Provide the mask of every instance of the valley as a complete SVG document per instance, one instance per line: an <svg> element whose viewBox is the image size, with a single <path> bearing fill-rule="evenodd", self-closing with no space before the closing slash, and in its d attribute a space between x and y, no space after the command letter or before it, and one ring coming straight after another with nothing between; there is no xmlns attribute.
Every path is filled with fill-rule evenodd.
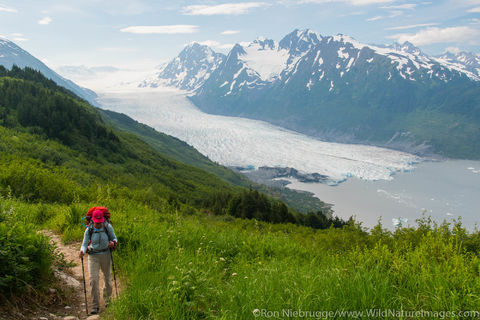
<svg viewBox="0 0 480 320"><path fill-rule="evenodd" d="M394 229L394 219L405 218L411 225L425 213L440 222L444 220L451 221L460 217L470 229L479 222L474 210L480 206L475 196L479 191L478 187L480 177L475 170L480 167L479 161L434 161L409 154L370 146L340 144L324 142L259 121L241 118L211 115L201 112L188 99L185 92L169 88L159 88L152 90L142 88L120 93L100 92L100 103L104 108L127 114L137 120L185 141L213 160L223 165L235 168L253 180L268 184L285 185L289 188L310 192L323 201L332 204L335 214L345 219L353 215L367 227L372 229L380 217L387 228ZM290 170L279 169L286 167L295 168Z"/></svg>

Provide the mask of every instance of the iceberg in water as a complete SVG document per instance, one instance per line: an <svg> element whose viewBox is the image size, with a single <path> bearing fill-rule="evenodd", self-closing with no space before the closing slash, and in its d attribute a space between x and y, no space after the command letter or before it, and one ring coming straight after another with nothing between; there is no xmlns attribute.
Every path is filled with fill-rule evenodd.
<svg viewBox="0 0 480 320"><path fill-rule="evenodd" d="M396 228L404 226L408 221L408 220L409 219L405 218L399 217L401 218L393 218L392 221L394 227Z"/></svg>

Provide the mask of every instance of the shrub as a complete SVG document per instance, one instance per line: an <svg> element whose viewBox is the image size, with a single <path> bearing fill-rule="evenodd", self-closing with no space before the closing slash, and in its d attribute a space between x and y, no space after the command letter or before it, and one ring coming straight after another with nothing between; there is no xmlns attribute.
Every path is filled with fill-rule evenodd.
<svg viewBox="0 0 480 320"><path fill-rule="evenodd" d="M41 288L50 282L52 278L52 273L51 266L54 259L54 249L51 245L46 237L36 232L31 224L24 224L20 221L16 221L14 216L4 211L0 212L3 221L0 224L0 293L3 297L7 297L24 293L31 288Z"/></svg>

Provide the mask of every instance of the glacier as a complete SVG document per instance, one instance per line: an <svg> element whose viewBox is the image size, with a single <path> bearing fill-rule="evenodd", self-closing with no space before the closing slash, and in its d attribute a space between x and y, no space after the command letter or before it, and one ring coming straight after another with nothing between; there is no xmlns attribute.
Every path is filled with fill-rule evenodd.
<svg viewBox="0 0 480 320"><path fill-rule="evenodd" d="M160 88L152 89L142 88L123 92L107 92L99 93L99 102L103 108L123 113L162 132L183 140L214 161L225 166L246 168L273 167L292 167L303 173L316 173L328 176L332 183L338 183L352 176L365 180L391 180L396 171L412 171L421 158L411 154L373 146L333 143L323 141L260 121L250 119L206 114L195 107L189 100L185 91L171 88Z"/></svg>

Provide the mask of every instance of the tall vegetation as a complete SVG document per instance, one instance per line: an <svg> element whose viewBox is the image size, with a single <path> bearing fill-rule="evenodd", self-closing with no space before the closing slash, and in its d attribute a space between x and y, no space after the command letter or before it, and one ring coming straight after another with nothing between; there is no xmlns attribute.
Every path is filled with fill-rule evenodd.
<svg viewBox="0 0 480 320"><path fill-rule="evenodd" d="M48 239L37 233L34 225L18 219L16 212L17 207L8 206L8 201L2 198L0 204L0 246L1 250L0 261L0 300L13 296L26 293L31 288L41 288L49 284L52 280L52 273L51 266L55 256L53 252L53 248L49 243Z"/></svg>
<svg viewBox="0 0 480 320"><path fill-rule="evenodd" d="M417 227L402 227L392 231L385 230L380 223L367 233L359 224L351 223L343 227L318 230L292 224L275 224L226 216L209 216L181 204L177 207L165 200L160 207L152 208L130 200L111 199L100 203L110 207L120 245L116 255L116 269L127 284L122 294L107 312L107 319L203 319L208 318L231 319L253 319L252 311L310 310L320 312L338 312L336 318L347 318L347 312L367 312L372 309L404 311L466 312L478 310L480 286L480 235L478 231L468 233L459 222L452 224L436 224L427 217L417 220ZM62 232L65 240L79 240L84 232L77 221L89 207L89 203L29 205L31 210L19 209L26 204L10 199L7 207L16 212L16 219L23 221L39 221L37 226ZM368 318L365 314L356 318ZM36 209L41 206L42 214Z"/></svg>

